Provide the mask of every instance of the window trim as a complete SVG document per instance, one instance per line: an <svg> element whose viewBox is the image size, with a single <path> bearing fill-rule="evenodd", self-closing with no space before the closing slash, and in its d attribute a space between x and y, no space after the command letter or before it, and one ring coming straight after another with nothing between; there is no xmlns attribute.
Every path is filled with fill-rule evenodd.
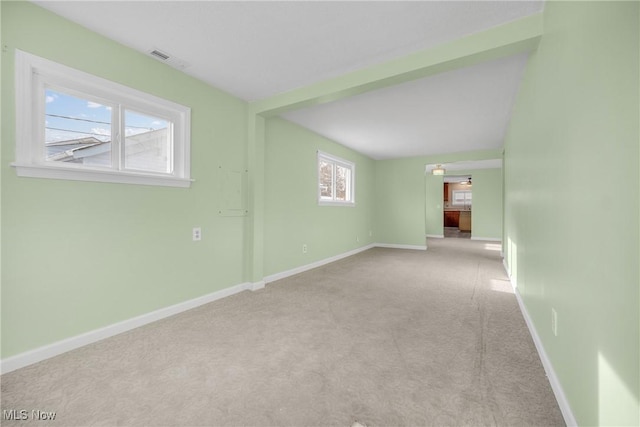
<svg viewBox="0 0 640 427"><path fill-rule="evenodd" d="M163 186L188 188L194 180L190 176L190 108L173 102L37 56L17 49L15 55L16 153L16 161L10 164L16 168L17 176L26 177ZM102 100L109 105L117 104L132 110L154 115L171 121L174 127L173 158L173 170L170 174L109 168L95 166L91 167L47 162L40 150L44 140L44 121L39 119L46 113L44 96L40 96L46 87L61 89Z"/></svg>
<svg viewBox="0 0 640 427"><path fill-rule="evenodd" d="M355 181L356 167L355 163L319 150L317 150L316 172L317 200L319 206L342 206L355 207ZM320 182L320 160L325 160L340 166L348 168L351 170L351 176L349 188L351 196L351 200L347 201L335 200L335 190L333 193L333 199L331 200L324 199L321 197Z"/></svg>

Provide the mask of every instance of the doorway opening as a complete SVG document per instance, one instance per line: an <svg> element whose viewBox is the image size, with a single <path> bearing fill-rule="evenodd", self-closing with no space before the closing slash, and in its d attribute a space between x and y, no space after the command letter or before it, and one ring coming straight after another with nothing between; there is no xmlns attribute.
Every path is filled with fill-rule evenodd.
<svg viewBox="0 0 640 427"><path fill-rule="evenodd" d="M444 184L443 199L443 233L445 238L465 238L470 239L472 227L471 219L472 205L472 175L446 175L443 180Z"/></svg>

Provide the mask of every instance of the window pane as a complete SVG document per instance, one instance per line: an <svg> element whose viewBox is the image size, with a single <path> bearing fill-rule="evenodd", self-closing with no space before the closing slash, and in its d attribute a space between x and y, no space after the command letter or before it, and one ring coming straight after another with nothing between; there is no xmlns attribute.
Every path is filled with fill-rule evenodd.
<svg viewBox="0 0 640 427"><path fill-rule="evenodd" d="M318 152L318 171L319 199L320 205L327 205L334 204L341 205L354 203L353 185L355 165L348 161Z"/></svg>
<svg viewBox="0 0 640 427"><path fill-rule="evenodd" d="M324 160L319 160L319 175L320 195L321 199L333 199L333 188L332 182L333 168L333 164Z"/></svg>
<svg viewBox="0 0 640 427"><path fill-rule="evenodd" d="M172 124L166 120L146 115L129 110L125 110L125 124L124 168L129 169L162 173L172 173Z"/></svg>
<svg viewBox="0 0 640 427"><path fill-rule="evenodd" d="M74 163L95 166L111 166L111 107L100 104L86 99L80 98L47 88L44 93L45 99L45 157L47 161Z"/></svg>
<svg viewBox="0 0 640 427"><path fill-rule="evenodd" d="M452 194L453 198L453 205L461 205L470 206L472 203L472 191L468 190L453 190Z"/></svg>
<svg viewBox="0 0 640 427"><path fill-rule="evenodd" d="M350 201L350 189L351 169L338 165L336 165L336 200L343 201Z"/></svg>

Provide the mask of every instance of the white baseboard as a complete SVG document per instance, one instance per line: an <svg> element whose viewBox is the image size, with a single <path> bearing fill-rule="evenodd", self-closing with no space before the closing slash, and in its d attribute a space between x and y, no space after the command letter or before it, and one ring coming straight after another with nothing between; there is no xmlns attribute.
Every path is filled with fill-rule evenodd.
<svg viewBox="0 0 640 427"><path fill-rule="evenodd" d="M400 249L421 250L427 250L427 246L425 245L411 245L395 244L377 243L373 245L376 247L389 248Z"/></svg>
<svg viewBox="0 0 640 427"><path fill-rule="evenodd" d="M264 280L260 281L251 283L247 283L247 289L254 291L264 289L266 284Z"/></svg>
<svg viewBox="0 0 640 427"><path fill-rule="evenodd" d="M56 342L0 360L0 373L4 374L58 355L110 337L153 322L238 293L243 291L261 289L256 284L248 283L243 283L167 307L107 326Z"/></svg>
<svg viewBox="0 0 640 427"><path fill-rule="evenodd" d="M263 282L268 283L286 278L327 264L356 254L375 247L391 248L398 249L427 250L427 246L411 245L390 244L380 243L374 243L334 256L282 272L273 274L265 277Z"/></svg>
<svg viewBox="0 0 640 427"><path fill-rule="evenodd" d="M341 254L283 272L265 277L262 281L243 283L148 313L59 341L22 353L0 360L0 373L4 374L101 340L191 309L238 293L247 290L257 291L264 288L265 284L324 265L375 247L427 250L425 246L383 244L371 244Z"/></svg>
<svg viewBox="0 0 640 427"><path fill-rule="evenodd" d="M442 234L437 235L435 234L427 234L426 237L429 238L444 238L444 235Z"/></svg>
<svg viewBox="0 0 640 427"><path fill-rule="evenodd" d="M282 272L273 274L265 277L263 282L268 283L298 274L327 264L356 254L372 248L378 244L371 244L341 254L298 267Z"/></svg>
<svg viewBox="0 0 640 427"><path fill-rule="evenodd" d="M482 237L476 237L472 236L471 239L472 240L488 241L497 242L502 242L502 239L500 238Z"/></svg>
<svg viewBox="0 0 640 427"><path fill-rule="evenodd" d="M532 319L529 314L523 301L516 284L512 282L513 289L520 309L524 318L533 340L546 374L548 378L558 404L567 426L579 426L572 411L559 379L545 350L542 342L538 334ZM505 259L503 265L509 276L509 270Z"/></svg>

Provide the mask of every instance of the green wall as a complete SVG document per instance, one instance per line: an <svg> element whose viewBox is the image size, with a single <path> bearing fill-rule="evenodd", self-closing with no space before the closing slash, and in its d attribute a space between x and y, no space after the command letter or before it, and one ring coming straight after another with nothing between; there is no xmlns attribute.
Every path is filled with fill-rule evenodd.
<svg viewBox="0 0 640 427"><path fill-rule="evenodd" d="M376 162L375 186L376 190L375 211L376 243L419 246L425 246L425 188L424 173L425 163L418 158L408 158L379 161Z"/></svg>
<svg viewBox="0 0 640 427"><path fill-rule="evenodd" d="M507 261L520 293L580 425L639 425L639 244L638 240L639 214L639 14L637 2L553 2L545 4L545 31L537 52L530 57L505 144L505 220ZM551 331L551 309L556 309L558 318L557 337Z"/></svg>
<svg viewBox="0 0 640 427"><path fill-rule="evenodd" d="M473 180L472 191L473 202L472 211L472 238L481 239L485 238L492 239L502 239L502 219L503 215L502 184L502 169L481 169L468 171Z"/></svg>
<svg viewBox="0 0 640 427"><path fill-rule="evenodd" d="M8 47L2 51L2 162L1 166L2 218L2 358L6 357L243 282L243 217L218 217L216 199L218 166L246 168L246 104L178 71L26 2L2 2L2 42ZM192 177L196 180L190 189L24 178L19 178L8 164L14 160L14 52L17 48L191 107L192 111ZM191 242L192 226L202 226L203 241Z"/></svg>
<svg viewBox="0 0 640 427"><path fill-rule="evenodd" d="M377 235L376 242L389 244L425 246L425 235L443 235L443 178L425 174L425 165L430 164L477 160L499 159L503 156L501 150L485 150L472 152L456 153L444 155L405 158L377 161L375 178L376 198L375 220ZM474 178L474 211L478 202L478 212L472 212L472 230L477 221L479 227L477 237L494 238L501 238L501 220L502 200L501 169L485 170L459 171L461 173L472 173ZM477 191L476 182L476 173L479 179ZM476 200L476 190L481 200Z"/></svg>
<svg viewBox="0 0 640 427"><path fill-rule="evenodd" d="M444 218L443 214L444 206L444 181L442 176L436 176L429 173L424 174L425 190L425 208L425 235L434 236L443 236L444 228Z"/></svg>
<svg viewBox="0 0 640 427"><path fill-rule="evenodd" d="M374 202L374 180L375 164L373 160L290 122L279 118L271 118L266 121L265 156L265 221L264 242L265 276L275 274L346 252L373 243L375 235L369 236L369 232L374 230L373 206ZM356 207L338 206L319 206L317 200L317 153L318 149L356 163L355 193ZM302 244L307 244L308 250L306 254L302 253Z"/></svg>

